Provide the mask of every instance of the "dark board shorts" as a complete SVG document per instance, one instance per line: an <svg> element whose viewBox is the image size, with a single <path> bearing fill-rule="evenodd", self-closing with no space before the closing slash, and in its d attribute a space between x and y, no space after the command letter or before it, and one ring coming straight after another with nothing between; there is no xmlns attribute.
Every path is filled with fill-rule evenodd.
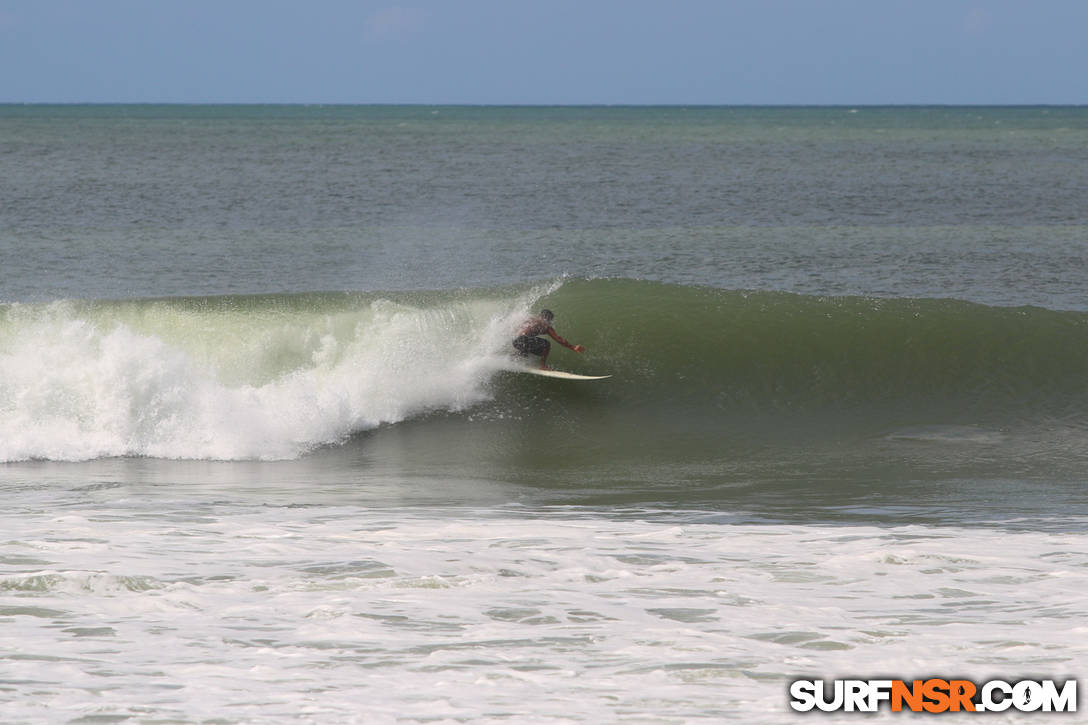
<svg viewBox="0 0 1088 725"><path fill-rule="evenodd" d="M550 342L543 338L523 335L516 338L513 342L514 348L523 354L530 354L540 356L547 354L550 349Z"/></svg>

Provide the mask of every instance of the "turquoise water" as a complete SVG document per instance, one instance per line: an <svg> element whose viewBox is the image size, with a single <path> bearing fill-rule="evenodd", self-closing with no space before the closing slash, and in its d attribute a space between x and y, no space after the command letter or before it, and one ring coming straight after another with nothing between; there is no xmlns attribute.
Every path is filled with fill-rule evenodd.
<svg viewBox="0 0 1088 725"><path fill-rule="evenodd" d="M788 681L811 676L1079 677L1086 661L1080 620L1085 562L1088 310L1088 108L832 108L0 106L0 487L8 504L0 550L0 621L5 624L0 710L5 722L595 722L786 721ZM549 306L561 335L588 348L583 356L556 348L550 363L611 379L578 385L509 372L510 336L527 313Z"/></svg>

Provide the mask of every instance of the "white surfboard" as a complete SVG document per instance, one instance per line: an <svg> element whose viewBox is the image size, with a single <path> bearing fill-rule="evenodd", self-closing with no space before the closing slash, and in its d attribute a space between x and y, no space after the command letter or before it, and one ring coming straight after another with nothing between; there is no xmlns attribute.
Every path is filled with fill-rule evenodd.
<svg viewBox="0 0 1088 725"><path fill-rule="evenodd" d="M523 366L515 365L505 369L512 372L525 373L546 377L571 380L597 380L611 377L611 375L591 376L578 374L557 370L547 370Z"/></svg>

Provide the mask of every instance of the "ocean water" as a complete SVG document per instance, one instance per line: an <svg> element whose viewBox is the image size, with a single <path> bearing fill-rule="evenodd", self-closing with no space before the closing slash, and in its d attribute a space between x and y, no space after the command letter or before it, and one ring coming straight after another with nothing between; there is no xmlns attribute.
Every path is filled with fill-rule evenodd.
<svg viewBox="0 0 1088 725"><path fill-rule="evenodd" d="M638 108L91 106L0 106L0 709L2 723L777 723L806 718L788 707L793 679L865 678L1076 679L1088 666L1088 109L1081 107ZM582 356L553 345L552 365L611 379L573 384L510 371L510 338L521 319L544 306L554 310L559 334L588 348ZM844 712L820 720L849 723L863 716Z"/></svg>

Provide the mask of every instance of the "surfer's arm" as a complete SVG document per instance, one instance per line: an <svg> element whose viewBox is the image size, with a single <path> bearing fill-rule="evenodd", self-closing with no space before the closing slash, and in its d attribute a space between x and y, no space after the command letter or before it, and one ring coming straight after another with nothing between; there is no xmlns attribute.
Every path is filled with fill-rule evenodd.
<svg viewBox="0 0 1088 725"><path fill-rule="evenodd" d="M585 348L581 345L573 345L557 334L554 328L549 327L547 331L548 335L550 336L560 344L576 352L583 352Z"/></svg>

